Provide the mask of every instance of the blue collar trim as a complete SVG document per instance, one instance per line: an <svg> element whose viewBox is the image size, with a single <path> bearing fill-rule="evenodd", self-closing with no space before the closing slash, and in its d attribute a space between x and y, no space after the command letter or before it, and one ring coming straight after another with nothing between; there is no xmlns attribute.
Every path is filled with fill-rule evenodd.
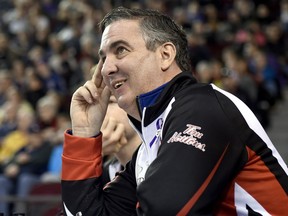
<svg viewBox="0 0 288 216"><path fill-rule="evenodd" d="M153 105L163 90L164 88L167 84L167 83L151 91L140 95L139 98L139 103L141 111L143 111L144 108L149 106Z"/></svg>

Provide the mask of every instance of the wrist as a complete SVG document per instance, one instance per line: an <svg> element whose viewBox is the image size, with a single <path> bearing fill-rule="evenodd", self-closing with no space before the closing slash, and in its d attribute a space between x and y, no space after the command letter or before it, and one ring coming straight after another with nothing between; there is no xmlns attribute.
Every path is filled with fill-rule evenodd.
<svg viewBox="0 0 288 216"><path fill-rule="evenodd" d="M74 129L67 130L67 133L74 136L80 137L91 138L95 138L101 134L101 132L96 130L92 130L88 129L86 130L83 128L77 130L77 128L72 128Z"/></svg>

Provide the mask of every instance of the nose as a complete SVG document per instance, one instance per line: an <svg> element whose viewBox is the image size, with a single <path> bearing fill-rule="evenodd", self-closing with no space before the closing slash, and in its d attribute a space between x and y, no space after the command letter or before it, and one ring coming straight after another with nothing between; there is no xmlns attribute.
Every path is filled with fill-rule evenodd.
<svg viewBox="0 0 288 216"><path fill-rule="evenodd" d="M110 57L106 56L105 61L103 63L102 70L101 72L103 76L110 76L117 72L118 70L115 59L112 57Z"/></svg>

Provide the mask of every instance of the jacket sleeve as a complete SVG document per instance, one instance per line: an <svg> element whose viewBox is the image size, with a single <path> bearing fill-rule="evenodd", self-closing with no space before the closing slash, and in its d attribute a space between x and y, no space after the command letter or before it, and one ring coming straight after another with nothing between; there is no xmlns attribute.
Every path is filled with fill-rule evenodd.
<svg viewBox="0 0 288 216"><path fill-rule="evenodd" d="M102 148L102 136L101 134L95 138L82 138L73 136L66 132L65 135L62 159L62 197L64 214L68 216L77 214L86 216L109 215L135 215L136 197L136 192L135 177L133 163L128 163L124 171L117 174L117 176L109 183L103 187L102 180L102 158L101 154Z"/></svg>

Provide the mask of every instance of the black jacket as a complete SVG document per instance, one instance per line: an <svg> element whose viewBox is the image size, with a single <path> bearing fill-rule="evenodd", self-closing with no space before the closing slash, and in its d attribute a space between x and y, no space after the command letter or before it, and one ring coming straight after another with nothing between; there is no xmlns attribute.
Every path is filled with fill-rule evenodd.
<svg viewBox="0 0 288 216"><path fill-rule="evenodd" d="M142 123L130 118L134 126L141 134L143 143L127 165L124 171L119 173L115 179L102 188L101 183L102 168L101 163L101 136L94 138L78 138L66 133L63 156L62 189L64 206L67 215L79 212L86 216L105 215L146 215L150 216L187 215L231 215L257 213L262 214L283 215L288 212L288 174L287 166L271 142L255 116L246 105L234 96L212 85L200 84L188 73L181 73L168 83L157 100L152 106L146 107L142 110Z"/></svg>

